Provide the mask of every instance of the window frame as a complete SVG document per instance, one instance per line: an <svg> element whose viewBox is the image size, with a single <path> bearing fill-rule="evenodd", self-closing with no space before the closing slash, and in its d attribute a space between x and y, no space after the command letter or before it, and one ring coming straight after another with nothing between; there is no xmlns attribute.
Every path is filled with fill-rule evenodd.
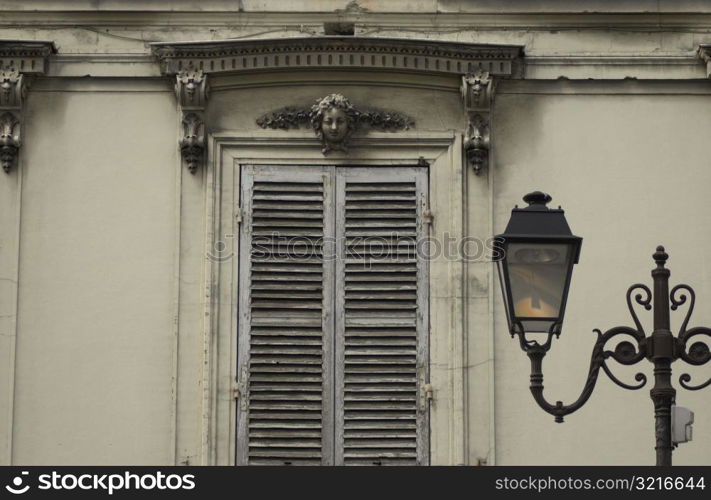
<svg viewBox="0 0 711 500"><path fill-rule="evenodd" d="M464 237L466 233L467 198L464 187L470 174L463 167L462 137L454 132L406 132L395 135L375 132L354 139L348 154L338 152L325 157L307 131L282 134L267 131L243 135L220 133L209 136L207 168L203 170L205 193L204 227L205 231L204 288L204 313L201 340L202 361L200 386L189 390L199 390L200 436L181 436L181 425L177 426L177 442L190 438L199 440L199 455L194 461L182 459L180 449L176 453L176 463L198 463L214 465L234 465L236 454L236 411L239 393L237 383L238 265L238 248L241 165L251 164L337 166L404 166L426 163L430 170L430 188L429 207L433 214L443 214L429 229L431 237ZM430 276L428 293L430 297L430 382L434 388L437 404L430 406L430 463L464 463L464 442L467 408L464 402L467 374L462 365L461 356L466 346L465 262L450 261L439 256L429 262ZM196 396L178 387L177 399ZM488 200L481 197L482 217L486 220ZM217 259L213 256L220 244L224 249ZM176 371L182 373L181 360L177 359Z"/></svg>

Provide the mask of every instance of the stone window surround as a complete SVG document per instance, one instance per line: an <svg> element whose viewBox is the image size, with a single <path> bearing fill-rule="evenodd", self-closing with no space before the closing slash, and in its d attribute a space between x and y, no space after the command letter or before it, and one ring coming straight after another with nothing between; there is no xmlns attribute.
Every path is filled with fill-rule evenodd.
<svg viewBox="0 0 711 500"><path fill-rule="evenodd" d="M238 254L236 236L240 222L238 181L242 164L317 165L430 165L430 212L444 215L430 226L430 235L466 236L472 223L481 235L490 233L489 183L473 181L489 157L488 119L493 99L494 79L522 75L521 47L472 45L430 41L366 40L350 37L320 37L316 38L174 44L155 44L153 48L165 75L175 79L182 133L179 139L185 165L193 175L182 175L181 188L185 194L196 181L205 190L207 229L205 253L213 253L220 243L230 245L232 255ZM259 130L258 126L248 134L223 131L204 133L211 128L203 122L209 101L210 83L224 87L226 81L236 82L241 74L260 74L260 81L278 80L285 69L307 75L312 71L344 70L366 74L368 79L377 82L384 74L403 73L452 77L453 86L460 80L464 115L468 120L460 133L419 133L416 128L395 133L372 132L354 138L348 152L324 156L312 130ZM236 411L240 388L236 385L237 307L238 266L234 259L205 259L202 302L206 305L203 327L202 362L201 435L196 449L194 436L182 434L181 419L193 420L194 410L189 403L195 395L179 383L176 398L187 397L176 408L176 463L235 464ZM489 299L467 298L467 276L476 275L493 288L493 277L488 263L472 264L434 260L430 262L430 330L438 336L431 339L430 378L437 403L431 407L430 462L460 464L467 463L467 386L466 353L468 314L486 318ZM182 220L181 235L197 234L199 222L196 213ZM179 319L178 342L188 341L197 324ZM181 278L179 295L199 298L196 291L186 285L191 277ZM486 321L480 334L490 335ZM469 221L465 213L476 213ZM184 372L178 359L178 373ZM473 168L461 168L469 162Z"/></svg>

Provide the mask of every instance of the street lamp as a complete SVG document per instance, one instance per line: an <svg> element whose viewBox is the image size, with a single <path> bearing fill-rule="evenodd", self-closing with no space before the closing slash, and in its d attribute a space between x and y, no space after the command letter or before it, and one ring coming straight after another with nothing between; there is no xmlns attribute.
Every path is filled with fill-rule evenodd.
<svg viewBox="0 0 711 500"><path fill-rule="evenodd" d="M621 382L610 370L606 363L610 358L624 365L633 365L646 358L654 364L655 383L649 394L654 404L657 465L672 465L672 448L671 414L677 392L671 384L671 364L679 358L696 367L711 361L711 351L706 343L699 341L689 344L690 340L698 336L711 337L711 328L701 327L687 328L695 303L695 293L689 285L681 284L669 291L669 270L664 267L668 257L662 246L658 246L653 256L657 266L652 272L653 292L645 284L634 284L628 289L626 299L635 327L623 326L612 328L604 333L595 328L597 339L593 348L588 377L581 394L573 404L565 405L560 401L550 404L543 395L542 361L552 344L553 338L560 336L573 267L578 261L582 239L572 234L561 209L548 209L551 196L541 192L533 192L523 198L529 205L524 208L514 208L505 232L496 237L494 245L510 334L519 338L520 345L531 361L530 389L536 402L558 422L584 405L593 391L601 368L615 384L627 389L638 390L645 386L648 378L640 372L635 375L636 385ZM633 307L633 293L634 301L648 310L653 310L653 332L647 336ZM670 312L688 301L688 310L678 335L674 336L670 329ZM679 377L679 384L687 390L699 390L711 385L711 379L699 385L689 385L691 378L687 372ZM605 348L608 341L619 335L626 335L632 339L619 342L612 351Z"/></svg>
<svg viewBox="0 0 711 500"><path fill-rule="evenodd" d="M545 205L552 200L549 195L537 191L523 197L529 206L521 209L514 208L505 232L494 239L498 251L503 257L499 262L500 278L504 295L509 328L512 333L523 334L527 332L551 332L559 336L564 313L573 265L578 262L582 239L572 234L561 209L550 209Z"/></svg>

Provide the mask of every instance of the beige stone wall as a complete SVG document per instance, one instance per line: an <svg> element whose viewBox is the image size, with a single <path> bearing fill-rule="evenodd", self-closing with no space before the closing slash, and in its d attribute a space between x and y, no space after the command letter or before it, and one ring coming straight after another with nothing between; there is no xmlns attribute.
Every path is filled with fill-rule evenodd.
<svg viewBox="0 0 711 500"><path fill-rule="evenodd" d="M212 153L211 169L241 155L264 158L292 155L292 151L270 152L248 144L249 138L312 137L305 132L264 132L253 124L258 115L286 105L308 103L326 93L341 91L357 102L404 111L416 119L418 127L400 137L431 142L422 151L443 151L437 167L435 232L447 226L483 239L504 229L511 208L531 189L547 190L565 210L573 231L584 238L581 260L574 273L564 332L544 363L548 399L574 401L583 385L594 336L591 330L631 323L623 297L630 283L649 282L654 246L666 244L673 283L687 282L696 289L698 301L691 325L711 325L711 314L702 305L711 298L711 273L706 248L709 244L707 138L711 129L711 91L704 63L695 55L699 44L707 42L711 11L703 2L599 2L585 14L575 2L524 3L358 1L258 2L174 2L170 14L136 2L27 2L0 0L0 39L54 40L59 53L51 58L47 76L33 80L26 103L20 167L0 180L0 461L17 464L120 464L230 463L230 333L219 343L209 341L229 320L229 306L213 318L209 305L214 292L223 304L231 303L229 272L215 291L205 254L213 240L215 202L228 214L230 205L216 196L214 169L190 175L179 160L177 110L171 82L162 76L146 42L321 34L325 21L351 21L360 35L525 45L525 79L499 83L494 107L492 168L478 178L461 165L461 137L465 122L455 77L318 73L217 78L206 114L213 138L241 137L245 144ZM432 269L433 320L438 326L431 336L433 386L432 464L653 464L653 409L646 389L624 392L602 375L590 402L561 426L538 408L528 393L528 360L508 334L491 263L436 263ZM691 393L679 388L678 403L695 411L694 441L675 450L676 464L711 464L711 407L707 392ZM362 154L365 159L401 160L415 154L402 145ZM699 383L709 375L708 367L690 371ZM685 367L675 362L675 383ZM628 382L635 371L618 369ZM638 366L651 378L647 362Z"/></svg>
<svg viewBox="0 0 711 500"><path fill-rule="evenodd" d="M17 463L169 463L171 458L175 336L173 330L175 309L173 291L176 245L174 108L171 95L163 89L118 89L99 84L90 89L83 85L73 90L57 90L49 86L33 88L27 108L26 147L23 151L18 311L13 438L13 460Z"/></svg>

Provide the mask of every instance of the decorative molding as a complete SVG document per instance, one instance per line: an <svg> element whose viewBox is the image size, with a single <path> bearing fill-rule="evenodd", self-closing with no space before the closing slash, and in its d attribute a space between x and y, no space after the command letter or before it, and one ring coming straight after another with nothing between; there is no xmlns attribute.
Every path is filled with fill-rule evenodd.
<svg viewBox="0 0 711 500"><path fill-rule="evenodd" d="M20 121L17 116L10 112L6 112L0 115L0 163L7 174L15 164L20 145Z"/></svg>
<svg viewBox="0 0 711 500"><path fill-rule="evenodd" d="M487 72L479 71L473 74L467 74L462 77L461 90L464 108L467 115L468 121L464 137L463 146L468 163L472 166L475 174L479 175L482 169L488 166L488 162L491 142L490 137L490 116L494 92L494 78Z"/></svg>
<svg viewBox="0 0 711 500"><path fill-rule="evenodd" d="M57 51L52 42L41 42L10 40L0 40L0 164L5 172L9 173L16 164L21 144L22 109L27 90L27 75L37 75L46 73L48 57Z"/></svg>
<svg viewBox="0 0 711 500"><path fill-rule="evenodd" d="M203 163L206 149L204 114L205 107L209 96L209 88L206 75L200 70L184 70L176 75L175 92L180 112L181 124L181 136L178 141L181 154L191 174L195 174L199 166Z"/></svg>
<svg viewBox="0 0 711 500"><path fill-rule="evenodd" d="M0 164L5 173L9 173L17 162L17 156L20 151L20 127L23 101L27 92L23 75L14 67L0 67Z"/></svg>
<svg viewBox="0 0 711 500"><path fill-rule="evenodd" d="M310 119L311 108L291 106L279 109L267 114L263 115L256 120L257 125L265 129L280 129L284 130L295 129L310 123Z"/></svg>
<svg viewBox="0 0 711 500"><path fill-rule="evenodd" d="M202 117L195 113L191 112L183 116L182 125L182 137L180 138L179 145L182 157L186 162L190 173L194 174L201 163L204 156L205 148L204 122Z"/></svg>
<svg viewBox="0 0 711 500"><path fill-rule="evenodd" d="M711 44L701 44L697 52L698 57L702 59L706 64L706 69L707 77L711 78Z"/></svg>
<svg viewBox="0 0 711 500"><path fill-rule="evenodd" d="M444 74L464 74L481 70L500 77L520 77L523 73L522 46L473 44L428 40L331 36L319 37L220 41L176 43L151 43L152 50L161 63L161 69L164 74L173 75L187 69L201 70L208 74L219 74L282 70L346 69Z"/></svg>
<svg viewBox="0 0 711 500"><path fill-rule="evenodd" d="M53 42L43 41L0 40L0 68L13 68L22 73L27 74L37 74L39 75L47 73L47 69L49 56L56 53L56 49Z"/></svg>
<svg viewBox="0 0 711 500"><path fill-rule="evenodd" d="M286 130L310 125L322 144L322 150L324 154L337 150L347 152L348 145L351 137L355 132L371 129L383 131L392 131L407 130L414 125L414 120L408 116L401 113L370 108L359 109L353 106L347 98L340 94L330 94L318 100L311 108L301 107L288 107L263 115L255 121L261 128L280 129Z"/></svg>
<svg viewBox="0 0 711 500"><path fill-rule="evenodd" d="M21 143L21 114L23 101L26 94L26 87L23 76L15 67L2 67L0 71L0 164L5 173L9 173L16 163Z"/></svg>
<svg viewBox="0 0 711 500"><path fill-rule="evenodd" d="M5 109L20 110L22 107L22 103L26 93L26 88L23 81L23 75L15 68L10 67L6 68L0 68L0 108Z"/></svg>
<svg viewBox="0 0 711 500"><path fill-rule="evenodd" d="M258 72L346 70L376 72L391 72L430 75L462 75L462 93L468 121L464 141L467 160L477 175L488 163L490 145L489 124L494 79L522 78L523 74L523 47L515 45L491 45L428 40L341 36L316 36L309 37L169 43L151 43L152 52L160 62L162 74L177 75L179 101L188 103L189 88L196 89L207 75L232 75ZM314 120L314 108L284 108L259 118L257 122L261 127L289 129L310 123L322 143L324 154L334 150L346 151L351 134L363 125L388 130L407 128L412 122L398 114L380 112L350 111L348 105L336 106L331 107L345 127L340 132L324 133L325 120ZM202 112L206 103L198 98L195 110ZM200 144L188 148L193 161ZM180 144L191 142L184 136ZM335 99L340 93L325 97ZM189 75L200 75L197 80Z"/></svg>
<svg viewBox="0 0 711 500"><path fill-rule="evenodd" d="M202 70L184 70L177 74L176 79L177 80L175 88L176 96L180 105L183 110L204 110L209 94L209 89L207 83L207 78Z"/></svg>

